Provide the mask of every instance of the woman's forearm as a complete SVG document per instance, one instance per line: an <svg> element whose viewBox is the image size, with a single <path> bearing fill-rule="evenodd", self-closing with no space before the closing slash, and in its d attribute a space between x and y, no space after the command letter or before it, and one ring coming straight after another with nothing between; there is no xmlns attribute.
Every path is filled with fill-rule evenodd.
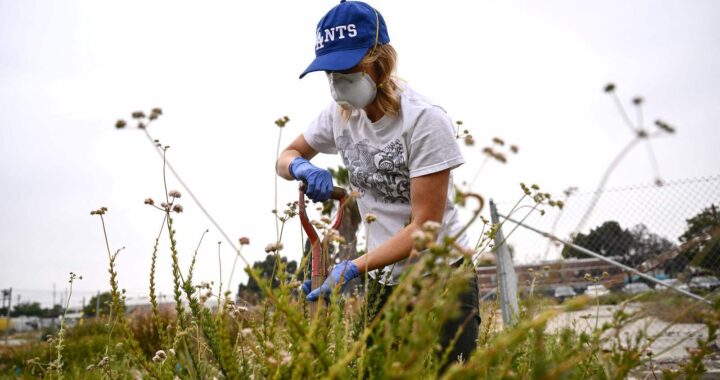
<svg viewBox="0 0 720 380"><path fill-rule="evenodd" d="M353 262L359 269L360 273L377 269L395 263L408 257L414 245L414 241L412 235L413 231L421 229L418 225L411 223L398 232L391 238L371 251L353 260ZM370 224L369 228L373 228Z"/></svg>
<svg viewBox="0 0 720 380"><path fill-rule="evenodd" d="M278 175L287 180L291 180L295 179L290 175L289 166L293 159L297 157L301 156L300 152L296 150L292 149L285 149L279 156L276 162L276 171Z"/></svg>

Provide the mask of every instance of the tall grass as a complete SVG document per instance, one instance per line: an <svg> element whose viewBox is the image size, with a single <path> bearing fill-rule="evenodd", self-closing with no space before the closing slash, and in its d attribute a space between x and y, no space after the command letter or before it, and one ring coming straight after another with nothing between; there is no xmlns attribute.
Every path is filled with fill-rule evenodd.
<svg viewBox="0 0 720 380"><path fill-rule="evenodd" d="M548 330L548 324L560 313L588 306L588 299L580 298L559 307L523 307L514 326L499 327L494 304L482 304L483 318L476 351L468 358L450 358L437 341L441 326L456 315L458 296L475 271L452 268L439 262L464 258L466 263L471 262L476 251L458 246L452 236L437 243L436 228L430 224L416 239L416 251L423 252L403 276L383 307L373 311L365 297L341 295L336 287L329 301L312 314L303 294L298 291L298 275L308 267L304 258L295 274L287 274L283 260L276 260L277 269L270 278L263 277L248 264L244 269L259 286L264 296L256 305L237 305L227 294L215 294L209 283L194 284L195 255L188 268L180 268L176 223L181 223L182 207L176 202L182 195L177 191L168 191L165 170L167 148L163 148L164 201L158 207L150 197L144 202L160 211L161 234L169 239L175 309L163 312L156 302L154 277L157 264L159 235L151 249L150 314L130 315L126 313L115 267L121 250L112 250L108 239L107 208L92 211L100 218L108 256L108 268L112 299L111 315L105 320L77 327L66 336L62 327L53 346L38 344L2 359L25 374L51 378L60 378L229 379L303 379L310 378L375 379L398 378L424 379L527 378L612 379L625 378L652 359L646 352L653 337L642 330L630 338L621 333L624 328L643 317L621 307L612 315L612 320L583 331L566 328L555 331ZM720 301L705 310L708 338L701 339L681 373L689 379L704 372L703 360L711 351L720 319ZM542 206L561 206L537 186L522 186L523 198L533 199L534 204L516 208L536 213ZM498 225L489 225L476 246L484 250L490 246ZM297 204L292 204L280 221L284 224L294 218ZM483 204L481 196L461 193L462 199L478 199L476 218ZM275 249L268 249L268 254L278 254L282 232L279 228ZM218 301L215 310L205 305L210 298ZM337 234L327 227L325 234ZM68 351L70 342L77 346Z"/></svg>

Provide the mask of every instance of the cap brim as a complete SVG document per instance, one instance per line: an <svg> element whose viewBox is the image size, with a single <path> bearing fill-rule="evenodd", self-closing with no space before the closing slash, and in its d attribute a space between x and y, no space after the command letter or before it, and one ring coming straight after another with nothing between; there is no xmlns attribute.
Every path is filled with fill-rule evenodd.
<svg viewBox="0 0 720 380"><path fill-rule="evenodd" d="M356 49L340 50L327 53L321 56L318 56L299 77L301 79L308 73L316 71L340 71L347 70L357 65L365 55L370 48L366 47Z"/></svg>

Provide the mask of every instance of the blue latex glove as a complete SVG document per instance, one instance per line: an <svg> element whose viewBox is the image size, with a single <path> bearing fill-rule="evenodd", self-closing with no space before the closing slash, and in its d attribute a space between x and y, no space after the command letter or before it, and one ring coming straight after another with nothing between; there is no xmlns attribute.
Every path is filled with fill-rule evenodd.
<svg viewBox="0 0 720 380"><path fill-rule="evenodd" d="M341 293L349 281L359 276L359 268L351 261L345 260L334 266L330 274L321 286L308 294L306 298L309 301L316 301L321 294L326 299L328 299L334 286L339 283L341 284Z"/></svg>
<svg viewBox="0 0 720 380"><path fill-rule="evenodd" d="M311 280L307 280L302 283L301 288L305 295L307 295L310 293L311 289Z"/></svg>
<svg viewBox="0 0 720 380"><path fill-rule="evenodd" d="M296 157L290 164L289 169L291 176L296 179L305 181L307 185L305 194L315 202L321 202L329 199L333 189L333 179L331 173L327 170L318 168L302 157Z"/></svg>

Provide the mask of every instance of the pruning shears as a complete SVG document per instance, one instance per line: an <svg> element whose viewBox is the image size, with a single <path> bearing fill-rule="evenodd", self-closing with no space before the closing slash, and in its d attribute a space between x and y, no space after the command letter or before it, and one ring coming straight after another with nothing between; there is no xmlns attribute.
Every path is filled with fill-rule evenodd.
<svg viewBox="0 0 720 380"><path fill-rule="evenodd" d="M299 190L299 198L298 207L301 223L311 245L311 256L310 260L311 266L311 291L321 286L328 275L328 250L329 240L326 236L321 240L317 232L307 216L305 205L306 205L305 194L306 184L300 181ZM343 211L347 192L344 188L338 187L334 187L330 199L339 201L339 208L334 222L331 227L333 229L338 229L342 221L343 215ZM314 314L316 302L310 304L312 314Z"/></svg>

